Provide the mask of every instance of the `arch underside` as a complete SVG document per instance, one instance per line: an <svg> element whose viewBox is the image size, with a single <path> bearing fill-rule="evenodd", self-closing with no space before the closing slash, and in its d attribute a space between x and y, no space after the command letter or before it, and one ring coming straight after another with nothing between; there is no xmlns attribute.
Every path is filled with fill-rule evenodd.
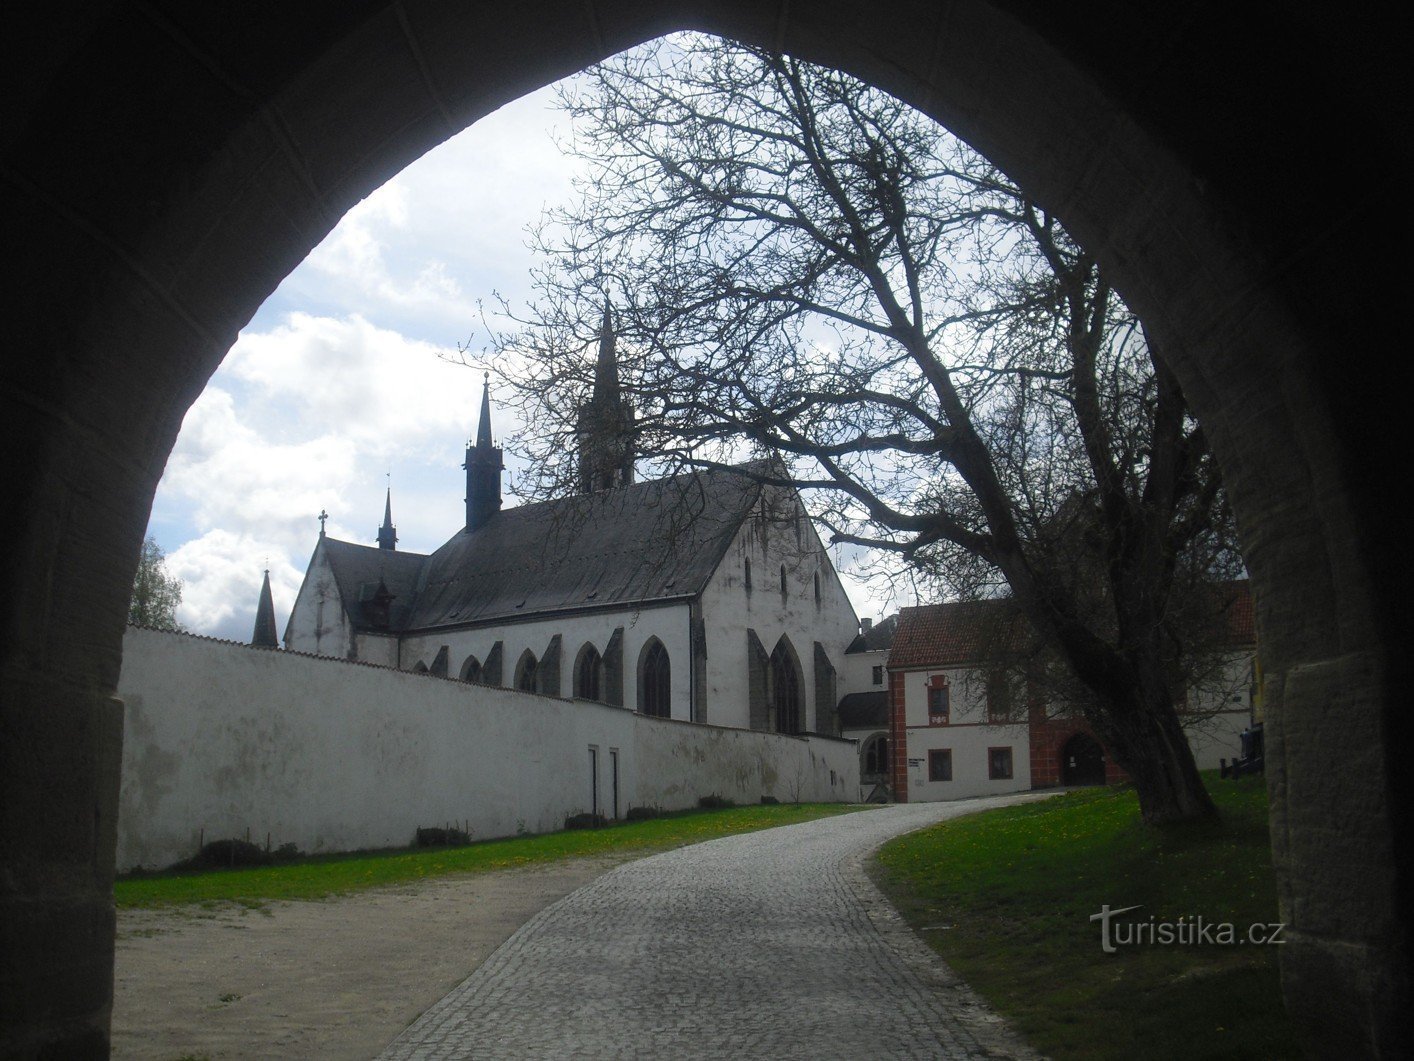
<svg viewBox="0 0 1414 1061"><path fill-rule="evenodd" d="M1408 867L1408 827L1394 817L1409 783L1390 766L1410 727L1398 704L1406 653L1395 651L1404 586L1382 570L1402 554L1385 507L1389 455L1404 452L1394 389L1372 362L1392 347L1399 278L1381 265L1409 167L1383 130L1405 127L1393 76L1404 37L1372 15L1361 20L1227 11L1217 21L1199 4L1102 5L1084 11L1006 2L768 5L746 2L545 2L506 6L362 2L282 7L279 17L201 8L175 13L120 3L27 33L26 14L11 19L12 59L3 161L6 242L15 271L0 426L12 466L3 655L4 916L34 941L0 957L0 988L12 999L36 983L56 984L0 1042L80 1056L106 1044L112 950L111 880L122 725L115 690L127 594L154 489L186 410L258 305L352 205L412 159L505 101L618 50L673 28L703 28L843 66L922 107L986 153L1060 216L1109 271L1178 376L1224 467L1257 597L1264 669L1274 850L1289 941L1282 954L1288 1009L1327 1042L1389 1046L1409 1005L1407 919L1396 898ZM1333 204L1312 147L1353 178Z"/></svg>

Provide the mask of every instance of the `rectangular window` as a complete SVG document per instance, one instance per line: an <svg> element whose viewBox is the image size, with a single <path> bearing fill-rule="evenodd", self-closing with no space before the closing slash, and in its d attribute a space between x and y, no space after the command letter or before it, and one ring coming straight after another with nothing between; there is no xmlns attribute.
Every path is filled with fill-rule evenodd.
<svg viewBox="0 0 1414 1061"><path fill-rule="evenodd" d="M945 725L949 723L950 715L950 691L945 679L937 678L931 680L927 692L927 701L929 720L929 725Z"/></svg>
<svg viewBox="0 0 1414 1061"><path fill-rule="evenodd" d="M994 780L1013 779L1013 763L1012 748L1008 747L988 748L988 757L989 779Z"/></svg>
<svg viewBox="0 0 1414 1061"><path fill-rule="evenodd" d="M884 681L884 667L880 665L871 667L871 680L873 685L883 685Z"/></svg>
<svg viewBox="0 0 1414 1061"><path fill-rule="evenodd" d="M929 782L952 781L952 757L950 749L935 749L928 752L928 762Z"/></svg>
<svg viewBox="0 0 1414 1061"><path fill-rule="evenodd" d="M987 702L987 715L989 723L1003 723L1011 720L1012 714L1011 687L1006 672L999 670L988 673L986 690Z"/></svg>

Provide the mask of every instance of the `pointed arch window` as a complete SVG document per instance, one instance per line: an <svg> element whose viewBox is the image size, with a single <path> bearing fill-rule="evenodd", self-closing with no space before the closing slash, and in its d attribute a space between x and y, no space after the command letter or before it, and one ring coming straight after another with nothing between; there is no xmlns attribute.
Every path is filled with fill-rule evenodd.
<svg viewBox="0 0 1414 1061"><path fill-rule="evenodd" d="M538 660L532 652L527 649L522 654L517 664L515 675L515 688L523 691L534 692L538 691Z"/></svg>
<svg viewBox="0 0 1414 1061"><path fill-rule="evenodd" d="M480 683L482 679L482 665L474 655L469 655L461 666L459 673L460 680L470 683Z"/></svg>
<svg viewBox="0 0 1414 1061"><path fill-rule="evenodd" d="M576 659L573 675L573 695L578 698L598 701L603 699L604 677L604 660L593 644L586 642L581 648Z"/></svg>
<svg viewBox="0 0 1414 1061"><path fill-rule="evenodd" d="M803 715L801 695L800 667L792 647L783 636L776 646L770 658L771 700L777 732L791 734L800 733L803 728Z"/></svg>
<svg viewBox="0 0 1414 1061"><path fill-rule="evenodd" d="M655 637L646 644L640 658L638 690L639 694L639 709L642 714L664 718L671 718L671 668L669 655L663 643Z"/></svg>
<svg viewBox="0 0 1414 1061"><path fill-rule="evenodd" d="M886 734L876 733L867 739L861 748L861 778L872 779L884 777L888 771L888 738Z"/></svg>

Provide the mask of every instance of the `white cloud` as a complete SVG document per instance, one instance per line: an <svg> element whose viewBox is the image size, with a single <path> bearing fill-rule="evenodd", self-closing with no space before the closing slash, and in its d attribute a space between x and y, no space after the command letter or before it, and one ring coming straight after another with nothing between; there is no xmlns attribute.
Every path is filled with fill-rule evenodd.
<svg viewBox="0 0 1414 1061"><path fill-rule="evenodd" d="M185 627L199 633L241 641L250 640L265 565L269 564L278 635L283 633L283 627L301 584L305 557L300 558L298 568L279 543L248 534L238 534L225 530L214 530L183 544L166 558L167 573L183 580L183 595L176 618Z"/></svg>
<svg viewBox="0 0 1414 1061"><path fill-rule="evenodd" d="M239 534L258 533L281 540L290 541L298 525L307 523L328 496L353 480L355 455L336 434L325 432L294 441L273 441L242 420L231 392L211 384L189 411L176 447L169 461L158 491L192 503L194 525L203 531L220 528Z"/></svg>
<svg viewBox="0 0 1414 1061"><path fill-rule="evenodd" d="M442 359L456 350L374 325L358 313L342 319L293 312L269 331L243 333L213 383L225 377L253 385L258 393L242 408L242 420L259 422L283 434L307 431L306 425L319 425L366 450L392 455L405 454L418 450L430 438L444 439L469 434L476 409L476 377L471 371Z"/></svg>

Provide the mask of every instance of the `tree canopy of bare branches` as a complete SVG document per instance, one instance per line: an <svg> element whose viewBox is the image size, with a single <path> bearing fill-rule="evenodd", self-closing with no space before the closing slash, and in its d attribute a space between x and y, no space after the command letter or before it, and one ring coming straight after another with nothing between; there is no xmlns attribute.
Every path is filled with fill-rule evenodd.
<svg viewBox="0 0 1414 1061"><path fill-rule="evenodd" d="M613 304L625 393L634 404L636 450L659 465L714 466L772 453L838 541L884 550L953 595L1010 593L1041 641L1087 692L1085 714L1135 782L1147 820L1158 823L1214 814L1180 727L1174 695L1197 651L1182 622L1197 588L1239 568L1218 469L1176 380L1097 265L1047 211L978 154L907 105L848 76L761 49L702 37L674 36L593 67L561 96L590 173L573 204L550 214L532 236L542 258L537 301L495 345L527 366L516 385L536 430L525 439L539 492L558 493L575 482L573 420L592 375L591 346L605 302Z"/></svg>

